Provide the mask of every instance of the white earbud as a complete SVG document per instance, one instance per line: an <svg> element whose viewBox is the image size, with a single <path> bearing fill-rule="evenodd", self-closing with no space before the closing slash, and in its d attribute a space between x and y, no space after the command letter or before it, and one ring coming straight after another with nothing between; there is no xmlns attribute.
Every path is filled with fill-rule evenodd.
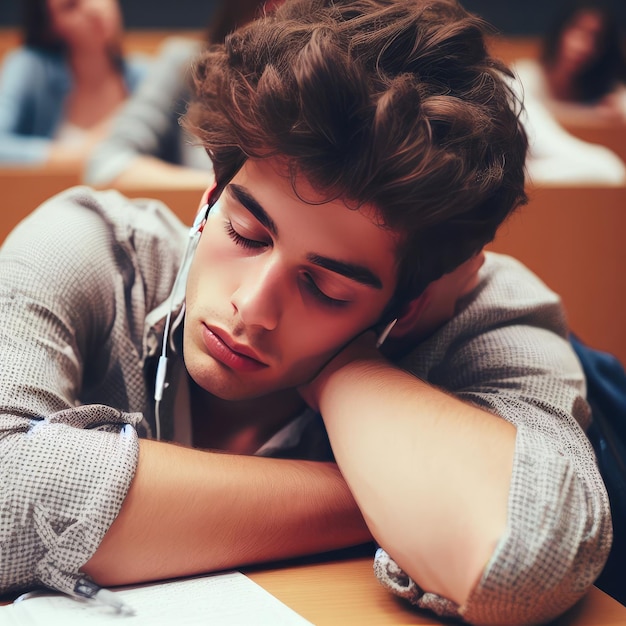
<svg viewBox="0 0 626 626"><path fill-rule="evenodd" d="M376 343L376 348L380 348L385 341L398 320L397 317L387 324L379 336Z"/></svg>

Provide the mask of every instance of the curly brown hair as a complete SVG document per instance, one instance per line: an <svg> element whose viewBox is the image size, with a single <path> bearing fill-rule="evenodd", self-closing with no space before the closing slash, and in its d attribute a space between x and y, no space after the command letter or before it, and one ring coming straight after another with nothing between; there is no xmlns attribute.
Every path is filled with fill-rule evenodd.
<svg viewBox="0 0 626 626"><path fill-rule="evenodd" d="M313 187L333 198L344 198L347 206L374 205L383 224L401 235L396 305L419 295L429 283L458 266L492 240L500 223L519 205L526 201L523 172L528 140L519 121L520 106L503 78L511 72L486 52L485 40L488 26L453 0L288 0L273 12L228 35L224 45L211 46L195 65L196 99L189 109L184 123L200 138L212 160L218 185L225 185L247 158L284 157L295 187L296 175L303 175Z"/></svg>

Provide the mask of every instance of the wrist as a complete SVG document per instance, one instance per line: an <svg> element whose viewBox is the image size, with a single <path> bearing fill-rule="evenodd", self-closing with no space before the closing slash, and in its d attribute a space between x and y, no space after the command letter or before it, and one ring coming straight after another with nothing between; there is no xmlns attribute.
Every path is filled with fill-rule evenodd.
<svg viewBox="0 0 626 626"><path fill-rule="evenodd" d="M323 367L317 375L305 386L301 388L300 392L309 405L318 410L325 393L331 386L348 384L359 379L363 376L378 370L388 362L376 347L376 335L372 332L366 332L351 342Z"/></svg>

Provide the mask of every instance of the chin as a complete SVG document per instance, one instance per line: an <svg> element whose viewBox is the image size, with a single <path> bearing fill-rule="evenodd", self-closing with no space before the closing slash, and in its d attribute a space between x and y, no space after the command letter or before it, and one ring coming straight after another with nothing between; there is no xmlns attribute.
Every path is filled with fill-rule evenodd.
<svg viewBox="0 0 626 626"><path fill-rule="evenodd" d="M208 366L205 364L201 366L187 365L187 371L189 375L196 384L206 392L220 399L228 401L235 401L251 399L265 395L268 393L264 387L263 392L253 388L234 377L230 376L222 371L217 367Z"/></svg>

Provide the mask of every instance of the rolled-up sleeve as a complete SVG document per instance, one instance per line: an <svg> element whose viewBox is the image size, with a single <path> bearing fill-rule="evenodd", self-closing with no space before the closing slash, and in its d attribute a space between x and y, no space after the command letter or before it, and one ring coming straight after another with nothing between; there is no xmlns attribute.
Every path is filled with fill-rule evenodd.
<svg viewBox="0 0 626 626"><path fill-rule="evenodd" d="M4 592L40 584L69 592L74 588L77 573L94 552L118 513L133 476L137 461L138 445L136 431L128 424L137 421L130 415L124 415L108 407L90 405L56 413L46 418L32 421L29 428L20 428L8 414L0 417L0 469L3 487L0 502L0 541L1 563L0 589Z"/></svg>

